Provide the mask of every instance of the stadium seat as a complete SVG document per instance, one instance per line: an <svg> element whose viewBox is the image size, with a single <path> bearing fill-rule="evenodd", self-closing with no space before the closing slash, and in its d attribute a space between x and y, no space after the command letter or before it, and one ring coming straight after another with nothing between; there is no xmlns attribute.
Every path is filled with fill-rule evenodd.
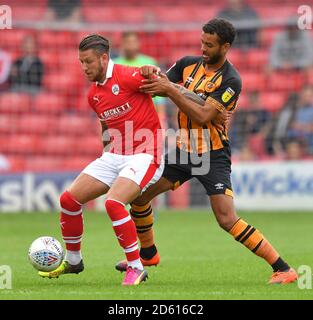
<svg viewBox="0 0 313 320"><path fill-rule="evenodd" d="M41 140L41 150L42 154L57 155L64 155L71 154L75 153L76 145L80 142L75 139L71 137L64 135L59 135L57 136L47 136L42 139Z"/></svg>
<svg viewBox="0 0 313 320"><path fill-rule="evenodd" d="M49 172L58 171L62 170L62 158L53 156L48 156L36 155L38 156L26 157L25 160L25 169L32 172Z"/></svg>
<svg viewBox="0 0 313 320"><path fill-rule="evenodd" d="M32 154L37 153L38 149L37 150L38 142L38 138L36 135L22 134L12 134L7 137L5 144L5 150L10 154Z"/></svg>
<svg viewBox="0 0 313 320"><path fill-rule="evenodd" d="M276 112L280 110L284 105L284 104L286 101L286 94L282 93L274 92L262 92L260 95L260 102L264 109L268 110L272 112Z"/></svg>
<svg viewBox="0 0 313 320"><path fill-rule="evenodd" d="M30 111L31 109L31 96L25 93L9 92L5 92L0 95L0 111L1 113L5 112L16 113L26 113Z"/></svg>
<svg viewBox="0 0 313 320"><path fill-rule="evenodd" d="M64 157L61 161L61 163L63 170L72 171L76 171L80 172L81 171L90 163L95 160L95 158L91 156L92 157L80 156L73 156L75 157L69 156L71 157Z"/></svg>
<svg viewBox="0 0 313 320"><path fill-rule="evenodd" d="M23 133L38 134L42 137L47 134L52 133L54 129L55 130L57 129L55 126L57 119L54 117L50 115L40 114L42 115L34 114L26 114L18 120L18 128L19 132Z"/></svg>
<svg viewBox="0 0 313 320"><path fill-rule="evenodd" d="M254 8L257 12L259 16L263 21L270 20L274 20L282 23L286 23L287 19L292 16L295 16L297 13L298 5L288 5L288 2L287 4L281 5L271 5L265 6L263 5L259 6L255 6Z"/></svg>
<svg viewBox="0 0 313 320"><path fill-rule="evenodd" d="M91 133L92 131L93 122L91 122L88 116L81 116L73 114L74 115L65 115L61 117L60 118L58 122L58 131L62 134L79 135L87 135Z"/></svg>
<svg viewBox="0 0 313 320"><path fill-rule="evenodd" d="M26 30L14 29L3 29L5 30L1 30L1 35L0 42L1 48L8 50L20 50L23 38L28 34L30 33L30 32Z"/></svg>
<svg viewBox="0 0 313 320"><path fill-rule="evenodd" d="M44 84L45 88L59 94L64 94L68 93L69 89L73 83L73 79L71 75L66 73L61 73L63 74L57 73L52 73L54 74L45 75L44 80Z"/></svg>
<svg viewBox="0 0 313 320"><path fill-rule="evenodd" d="M83 6L82 10L85 21L89 23L94 23L98 22L107 23L115 23L119 21L119 12L118 14L119 8L117 7L110 6L106 6L104 7L103 5L97 6L92 6L89 4Z"/></svg>
<svg viewBox="0 0 313 320"><path fill-rule="evenodd" d="M18 121L20 117L16 115L9 114L5 114L1 113L0 120L0 133L3 134L15 133L16 132L19 130ZM22 116L21 118L23 118Z"/></svg>
<svg viewBox="0 0 313 320"><path fill-rule="evenodd" d="M95 158L100 156L102 154L103 148L101 141L101 137L98 135L88 135L90 136L85 136L81 138L80 138L75 147L77 155L78 154L83 155L87 155L95 157Z"/></svg>
<svg viewBox="0 0 313 320"><path fill-rule="evenodd" d="M239 72L246 69L247 67L247 65L245 59L245 52L242 50L234 48L232 48L229 52L227 58L234 66Z"/></svg>
<svg viewBox="0 0 313 320"><path fill-rule="evenodd" d="M260 31L260 38L261 46L264 48L269 49L272 44L274 40L278 34L282 29L283 28L275 27L266 27Z"/></svg>
<svg viewBox="0 0 313 320"><path fill-rule="evenodd" d="M242 83L242 90L249 91L260 91L264 89L265 87L265 78L264 74L257 72L253 72L249 71L251 72L243 72L241 73Z"/></svg>
<svg viewBox="0 0 313 320"><path fill-rule="evenodd" d="M41 21L44 16L46 9L44 6L37 6L34 10L33 3L31 4L33 5L25 5L25 1L23 5L14 6L12 7L13 17L16 21L29 21L33 22L37 21Z"/></svg>
<svg viewBox="0 0 313 320"><path fill-rule="evenodd" d="M200 50L198 50L190 48L175 48L177 49L172 49L171 52L170 57L170 61L173 63L177 61L186 56L198 56L201 54Z"/></svg>
<svg viewBox="0 0 313 320"><path fill-rule="evenodd" d="M237 108L236 111L249 108L249 104L248 101L249 103L247 96L243 91L240 95L238 102Z"/></svg>
<svg viewBox="0 0 313 320"><path fill-rule="evenodd" d="M62 50L69 49L73 48L74 50L77 45L75 35L73 32L67 31L49 31L45 30L47 31L41 32L39 33L38 38L40 48L44 48L47 50L56 50L57 47L60 51L60 54L62 54Z"/></svg>
<svg viewBox="0 0 313 320"><path fill-rule="evenodd" d="M41 92L35 97L34 102L34 109L36 112L48 114L58 114L63 111L64 111L65 107L64 97L62 95L58 94L43 92Z"/></svg>
<svg viewBox="0 0 313 320"><path fill-rule="evenodd" d="M253 69L265 70L265 69L267 66L268 62L269 54L268 50L262 49L251 49L247 51L245 57L245 62L250 70Z"/></svg>
<svg viewBox="0 0 313 320"><path fill-rule="evenodd" d="M39 56L43 63L44 64L45 72L46 73L52 72L56 70L59 70L60 64L60 55L62 58L62 56L57 50L53 49L45 49L40 51Z"/></svg>
<svg viewBox="0 0 313 320"><path fill-rule="evenodd" d="M294 91L298 91L301 87L303 84L305 79L304 78L303 74L300 72L281 72L277 71L270 74L268 82L269 82L268 85L269 89L275 91L275 90L280 91L290 91L288 92Z"/></svg>

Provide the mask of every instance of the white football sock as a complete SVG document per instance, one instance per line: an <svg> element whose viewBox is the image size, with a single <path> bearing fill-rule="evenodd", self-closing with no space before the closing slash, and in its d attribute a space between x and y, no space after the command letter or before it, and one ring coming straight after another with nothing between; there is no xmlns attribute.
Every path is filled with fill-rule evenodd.
<svg viewBox="0 0 313 320"><path fill-rule="evenodd" d="M143 270L144 269L140 259L135 259L137 260L129 261L128 262L128 266L133 267L131 268L135 268L141 270Z"/></svg>
<svg viewBox="0 0 313 320"><path fill-rule="evenodd" d="M77 265L82 259L81 251L71 251L67 250L66 252L65 259L67 261L72 265Z"/></svg>

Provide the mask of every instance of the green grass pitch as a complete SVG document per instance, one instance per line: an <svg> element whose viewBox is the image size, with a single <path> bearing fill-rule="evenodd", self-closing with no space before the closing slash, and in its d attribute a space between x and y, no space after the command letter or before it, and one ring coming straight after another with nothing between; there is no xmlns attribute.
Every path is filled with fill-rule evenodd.
<svg viewBox="0 0 313 320"><path fill-rule="evenodd" d="M105 213L84 212L85 231L82 249L84 255L85 271L79 275L66 275L57 279L41 279L27 260L27 253L30 243L39 236L52 235L61 241L57 214L24 213L12 214L0 214L0 265L9 265L12 269L12 289L0 290L0 299L132 299L244 299L313 299L313 291L308 289L299 289L296 283L283 286L279 285L269 286L267 282L271 274L271 269L264 260L255 256L239 243L233 240L231 236L218 227L213 215L207 211L163 211L158 213L155 225L156 238L161 258L161 265L148 268L149 280L139 286L129 288L121 286L123 275L114 269L115 262L124 257L112 231L111 223ZM241 212L241 216L248 222L258 228L278 250L283 258L296 269L301 265L313 266L312 234L313 214L297 212L289 213L247 213Z"/></svg>

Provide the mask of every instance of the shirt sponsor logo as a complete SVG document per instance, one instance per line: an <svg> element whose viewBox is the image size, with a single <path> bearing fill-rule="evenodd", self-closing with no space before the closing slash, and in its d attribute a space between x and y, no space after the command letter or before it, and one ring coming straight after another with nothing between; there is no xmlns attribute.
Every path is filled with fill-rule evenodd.
<svg viewBox="0 0 313 320"><path fill-rule="evenodd" d="M132 109L128 102L126 104L113 108L112 108L101 113L99 116L101 120L110 120L110 119L119 117L127 113Z"/></svg>
<svg viewBox="0 0 313 320"><path fill-rule="evenodd" d="M232 88L228 87L225 91L222 96L222 101L226 103L227 102L234 96L235 92Z"/></svg>

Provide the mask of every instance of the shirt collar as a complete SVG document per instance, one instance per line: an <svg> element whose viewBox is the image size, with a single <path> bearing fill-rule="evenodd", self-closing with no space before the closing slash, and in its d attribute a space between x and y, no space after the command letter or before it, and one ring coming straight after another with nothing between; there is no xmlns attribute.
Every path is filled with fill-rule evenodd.
<svg viewBox="0 0 313 320"><path fill-rule="evenodd" d="M106 84L104 83L106 83L108 79L112 77L113 71L114 63L112 59L110 59L108 63L106 74L106 78L105 79L102 83L100 82L96 82L96 85L100 85L102 86Z"/></svg>

